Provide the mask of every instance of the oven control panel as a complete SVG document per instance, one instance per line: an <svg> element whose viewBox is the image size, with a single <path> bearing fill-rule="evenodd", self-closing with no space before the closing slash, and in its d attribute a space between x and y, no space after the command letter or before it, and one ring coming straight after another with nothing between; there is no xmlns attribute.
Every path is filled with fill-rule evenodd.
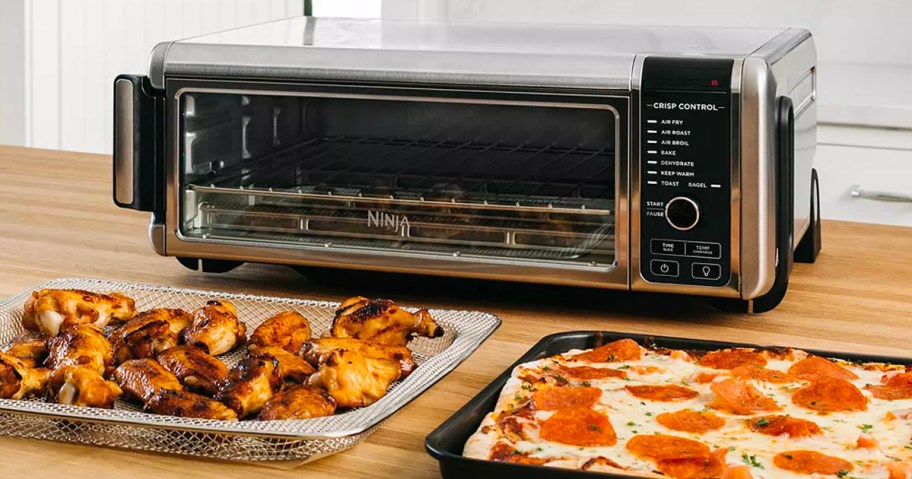
<svg viewBox="0 0 912 479"><path fill-rule="evenodd" d="M643 278L649 282L712 286L719 287L728 284L731 275L730 246L731 231L732 111L731 80L733 61L721 59L669 58L648 57L644 62L641 87L639 180L640 198L640 270Z"/></svg>

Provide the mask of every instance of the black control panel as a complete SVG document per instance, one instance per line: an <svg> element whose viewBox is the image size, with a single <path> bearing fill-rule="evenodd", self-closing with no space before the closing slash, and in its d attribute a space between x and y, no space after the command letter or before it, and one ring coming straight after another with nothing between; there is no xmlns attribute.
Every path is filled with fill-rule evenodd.
<svg viewBox="0 0 912 479"><path fill-rule="evenodd" d="M642 76L640 142L640 267L643 278L650 282L713 286L725 286L730 278L732 119L730 84L733 64L731 60L714 59L649 57L645 59Z"/></svg>

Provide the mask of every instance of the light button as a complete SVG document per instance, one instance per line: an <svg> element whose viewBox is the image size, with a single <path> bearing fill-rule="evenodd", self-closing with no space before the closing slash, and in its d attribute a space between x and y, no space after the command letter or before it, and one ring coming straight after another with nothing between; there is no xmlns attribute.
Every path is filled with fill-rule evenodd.
<svg viewBox="0 0 912 479"><path fill-rule="evenodd" d="M691 269L691 275L694 279L710 281L717 280L721 277L721 266L717 264L701 263L693 263Z"/></svg>

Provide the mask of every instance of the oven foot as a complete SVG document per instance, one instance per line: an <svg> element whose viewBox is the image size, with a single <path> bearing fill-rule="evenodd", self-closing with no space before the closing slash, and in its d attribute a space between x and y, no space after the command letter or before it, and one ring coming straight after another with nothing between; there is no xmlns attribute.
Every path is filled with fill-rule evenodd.
<svg viewBox="0 0 912 479"><path fill-rule="evenodd" d="M816 169L812 169L811 185L810 212L810 224L807 230L795 249L793 258L795 262L804 263L814 263L821 249L822 244L821 231L821 222L819 198L819 184L818 175Z"/></svg>
<svg viewBox="0 0 912 479"><path fill-rule="evenodd" d="M196 271L200 271L208 273L224 273L232 270L243 264L243 262L231 261L225 260L205 259L178 257L177 260L184 266L189 269Z"/></svg>

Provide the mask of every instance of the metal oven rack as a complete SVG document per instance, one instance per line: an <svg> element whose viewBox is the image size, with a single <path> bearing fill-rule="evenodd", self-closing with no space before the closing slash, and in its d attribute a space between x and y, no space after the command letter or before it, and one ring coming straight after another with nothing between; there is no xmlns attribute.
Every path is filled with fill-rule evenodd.
<svg viewBox="0 0 912 479"><path fill-rule="evenodd" d="M347 138L325 138L310 140L274 153L224 168L215 165L211 173L190 183L187 192L195 210L185 217L185 227L209 236L269 235L277 241L298 235L310 239L338 242L397 242L397 246L419 243L423 251L434 245L451 253L574 259L586 254L612 261L614 245L614 157L611 149L556 148L509 145ZM374 227L364 220L376 214Z"/></svg>

